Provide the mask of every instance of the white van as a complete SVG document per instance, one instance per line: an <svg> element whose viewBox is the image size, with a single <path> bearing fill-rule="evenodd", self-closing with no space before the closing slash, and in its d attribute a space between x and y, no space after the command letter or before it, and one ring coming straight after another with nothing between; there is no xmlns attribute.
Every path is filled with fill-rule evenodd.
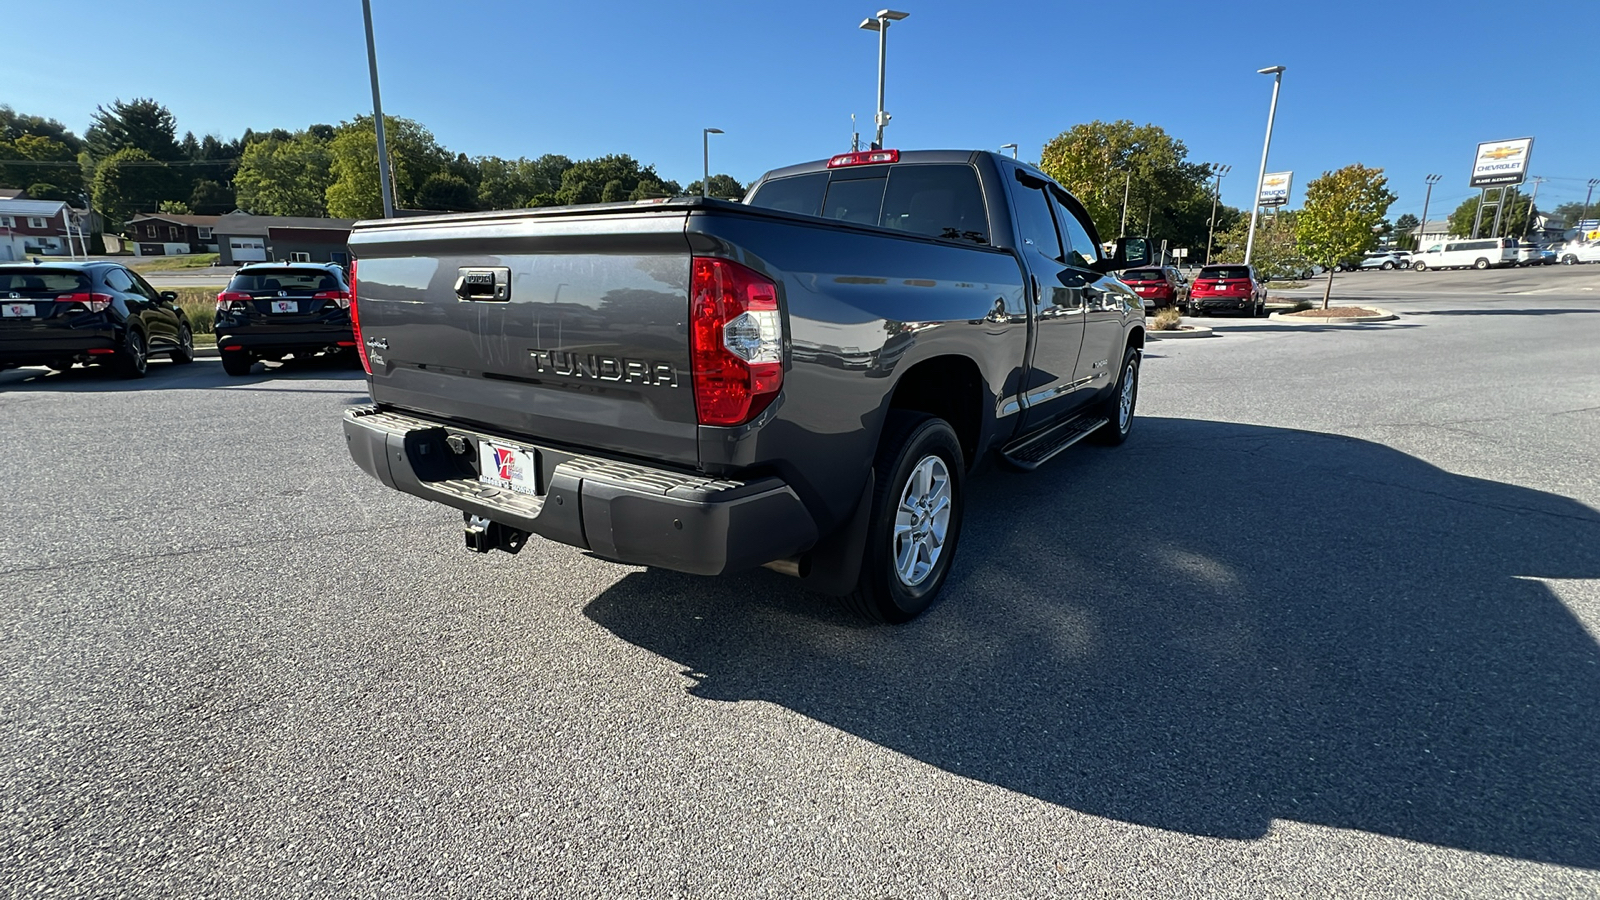
<svg viewBox="0 0 1600 900"><path fill-rule="evenodd" d="M1518 240L1514 238L1494 238L1492 239L1458 240L1435 244L1424 250L1413 254L1411 268L1419 271L1428 269L1467 268L1486 269L1492 267L1515 266L1519 261Z"/></svg>

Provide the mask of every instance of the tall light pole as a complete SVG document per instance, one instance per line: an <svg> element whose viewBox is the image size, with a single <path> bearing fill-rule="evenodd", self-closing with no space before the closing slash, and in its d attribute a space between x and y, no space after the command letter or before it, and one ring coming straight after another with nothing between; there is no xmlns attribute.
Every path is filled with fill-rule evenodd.
<svg viewBox="0 0 1600 900"><path fill-rule="evenodd" d="M709 134L724 134L723 130L716 128L703 128L703 163L702 198L709 198Z"/></svg>
<svg viewBox="0 0 1600 900"><path fill-rule="evenodd" d="M362 1L375 122L378 164L383 213L385 218L395 217L393 192L389 171L389 164L386 147L385 126L381 105L370 4L370 0Z"/></svg>
<svg viewBox="0 0 1600 900"><path fill-rule="evenodd" d="M1427 186L1423 211L1422 220L1419 226L1417 238L1417 245L1414 250L1422 250L1421 243L1422 235L1426 232L1427 218L1432 188L1440 181L1442 176L1435 174L1428 174L1425 179Z"/></svg>
<svg viewBox="0 0 1600 900"><path fill-rule="evenodd" d="M891 117L885 111L885 81L886 37L891 22L906 19L910 13L886 9L878 11L875 17L864 20L859 27L864 30L877 31L879 38L877 109L875 120L876 128L875 139L871 147L875 151L883 148L883 129Z"/></svg>
<svg viewBox="0 0 1600 900"><path fill-rule="evenodd" d="M1205 264L1210 265L1216 214L1220 192L1220 181L1231 169L1231 165L1219 164L1210 164L1210 169L1216 180L1216 184L1214 192L1213 205L1208 232L1208 239L1205 257Z"/></svg>
<svg viewBox="0 0 1600 900"><path fill-rule="evenodd" d="M1258 218L1260 193L1265 175L1281 81L1281 77L1286 68L1282 65L1259 69L1257 74L1273 74L1274 84L1264 145L1255 193L1252 198L1252 211L1244 262L1247 266L1251 260L1256 226Z"/></svg>
<svg viewBox="0 0 1600 900"><path fill-rule="evenodd" d="M1018 145L1015 143L1008 143L1001 145L999 149L1003 151L1009 149L1011 152L1013 159L1016 160L1018 155Z"/></svg>

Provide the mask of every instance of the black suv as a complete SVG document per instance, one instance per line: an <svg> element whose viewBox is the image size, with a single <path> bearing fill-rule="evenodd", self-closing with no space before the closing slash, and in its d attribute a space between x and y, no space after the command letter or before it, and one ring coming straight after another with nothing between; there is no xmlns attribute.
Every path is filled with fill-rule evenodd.
<svg viewBox="0 0 1600 900"><path fill-rule="evenodd" d="M62 372L76 363L110 363L123 377L143 377L151 354L168 354L175 364L194 360L192 330L172 291L158 292L135 272L112 262L0 264L0 370L27 365L45 365Z"/></svg>
<svg viewBox="0 0 1600 900"><path fill-rule="evenodd" d="M258 359L280 360L287 355L303 356L318 353L346 353L352 365L360 365L350 315L351 293L342 268L331 264L293 263L250 264L239 269L217 300L215 327L220 358L228 375L246 375Z"/></svg>

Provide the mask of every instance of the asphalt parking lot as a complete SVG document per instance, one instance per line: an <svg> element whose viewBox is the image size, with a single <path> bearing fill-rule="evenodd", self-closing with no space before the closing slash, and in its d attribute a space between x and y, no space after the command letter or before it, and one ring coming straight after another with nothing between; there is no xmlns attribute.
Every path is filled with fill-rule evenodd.
<svg viewBox="0 0 1600 900"><path fill-rule="evenodd" d="M7 540L0 542L0 715L0 881L12 896L1133 897L1595 897L1600 891L1600 266L1494 272L1348 273L1334 296L1400 312L1396 322L1342 327L1208 319L1220 337L1149 345L1135 433L1123 448L1076 447L1031 476L992 470L975 479L959 558L943 602L911 626L870 629L766 570L714 580L611 565L535 538L518 557L465 552L456 514L383 488L347 459L338 416L366 398L360 374L311 362L230 380L215 361L153 366L144 381L33 369L0 373L0 449Z"/></svg>

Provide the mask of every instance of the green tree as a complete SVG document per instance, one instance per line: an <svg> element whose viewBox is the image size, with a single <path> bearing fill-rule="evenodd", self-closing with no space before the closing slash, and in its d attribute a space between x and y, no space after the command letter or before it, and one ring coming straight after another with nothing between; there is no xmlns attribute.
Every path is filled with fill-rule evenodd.
<svg viewBox="0 0 1600 900"><path fill-rule="evenodd" d="M681 195L682 190L676 182L662 179L651 166L643 166L625 153L576 162L563 173L560 187L555 194L555 201L561 205L606 202L614 202Z"/></svg>
<svg viewBox="0 0 1600 900"><path fill-rule="evenodd" d="M175 118L166 107L149 98L138 98L126 104L119 99L112 102L110 109L98 105L85 136L86 147L96 160L107 159L123 149L137 149L160 161L173 161L182 159L184 155L177 139Z"/></svg>
<svg viewBox="0 0 1600 900"><path fill-rule="evenodd" d="M329 215L344 218L376 218L382 215L381 192L378 177L376 138L371 116L362 116L341 125L331 145L333 181L325 191ZM385 131L397 207L415 207L418 190L428 177L446 168L451 159L428 130L412 120L385 115Z"/></svg>
<svg viewBox="0 0 1600 900"><path fill-rule="evenodd" d="M286 216L323 216L327 214L327 192L333 181L332 167L333 155L329 145L310 134L303 132L286 140L270 137L252 143L245 149L233 182L239 206L256 214Z"/></svg>
<svg viewBox="0 0 1600 900"><path fill-rule="evenodd" d="M1577 223L1585 218L1592 219L1600 217L1600 205L1592 202L1586 207L1582 201L1573 201L1560 204L1553 209L1550 214L1554 219L1560 222L1563 227L1568 228L1576 227Z"/></svg>
<svg viewBox="0 0 1600 900"><path fill-rule="evenodd" d="M0 187L29 187L29 195L39 199L54 199L40 196L31 189L34 184L41 184L57 192L73 195L81 192L83 185L81 171L74 152L66 143L52 138L24 132L13 139L0 138Z"/></svg>
<svg viewBox="0 0 1600 900"><path fill-rule="evenodd" d="M459 175L448 172L437 172L427 178L418 190L415 202L416 208L446 211L470 211L476 208L476 191L468 181Z"/></svg>
<svg viewBox="0 0 1600 900"><path fill-rule="evenodd" d="M137 212L157 209L162 200L170 199L173 177L170 167L138 148L126 148L116 152L97 166L92 187L92 195L95 207L110 228L118 229Z"/></svg>
<svg viewBox="0 0 1600 900"><path fill-rule="evenodd" d="M1419 219L1413 214L1407 213L1400 216L1394 224L1394 243L1399 249L1412 250L1416 249L1416 236L1411 233L1420 223Z"/></svg>
<svg viewBox="0 0 1600 900"><path fill-rule="evenodd" d="M1300 277L1311 268L1298 246L1296 232L1298 211L1281 210L1259 217L1251 258L1251 263L1264 280L1279 280ZM1220 263L1243 263L1250 225L1249 216L1235 209L1235 216L1226 231L1220 230L1216 238L1215 260Z"/></svg>
<svg viewBox="0 0 1600 900"><path fill-rule="evenodd" d="M523 158L508 160L492 156L479 157L475 161L478 170L477 203L479 209L510 209L544 205L554 205L556 192L560 189L562 174L574 164L568 157L548 153L534 160Z"/></svg>
<svg viewBox="0 0 1600 900"><path fill-rule="evenodd" d="M8 105L0 104L0 140L13 140L24 135L32 135L48 138L66 145L75 154L82 149L82 141L59 121L38 116L17 113Z"/></svg>
<svg viewBox="0 0 1600 900"><path fill-rule="evenodd" d="M237 201L233 189L226 184L206 178L199 178L194 183L188 203L197 215L222 215L232 211L237 207Z"/></svg>
<svg viewBox="0 0 1600 900"><path fill-rule="evenodd" d="M1478 237L1508 236L1520 236L1526 232L1530 208L1529 197L1513 193L1508 199L1507 207L1502 216L1498 235L1492 235L1496 211L1493 202L1485 208L1483 219L1479 224ZM1479 205L1479 196L1473 196L1459 205L1449 218L1449 227L1452 234L1460 236L1471 236Z"/></svg>
<svg viewBox="0 0 1600 900"><path fill-rule="evenodd" d="M1387 187L1387 180L1381 168L1369 168L1357 163L1332 172L1327 172L1307 185L1305 202L1296 222L1296 234L1300 250L1308 260L1331 270L1336 263L1362 254L1373 245L1375 233L1396 197ZM1328 308L1334 272L1329 271L1323 309Z"/></svg>
<svg viewBox="0 0 1600 900"><path fill-rule="evenodd" d="M1073 193L1086 208L1104 240L1120 235L1126 188L1129 232L1164 237L1177 246L1203 246L1210 215L1211 197L1206 166L1187 162L1187 147L1155 124L1136 126L1129 119L1109 123L1098 121L1076 125L1045 144L1039 167Z"/></svg>
<svg viewBox="0 0 1600 900"><path fill-rule="evenodd" d="M734 199L742 199L746 190L745 186L727 174L712 174L708 180L709 186L708 195L715 198ZM685 189L685 193L690 196L697 196L701 194L701 182L697 180L688 185Z"/></svg>
<svg viewBox="0 0 1600 900"><path fill-rule="evenodd" d="M158 207L158 212L176 215L191 215L192 211L188 204L182 201L175 201L168 200L161 201Z"/></svg>

